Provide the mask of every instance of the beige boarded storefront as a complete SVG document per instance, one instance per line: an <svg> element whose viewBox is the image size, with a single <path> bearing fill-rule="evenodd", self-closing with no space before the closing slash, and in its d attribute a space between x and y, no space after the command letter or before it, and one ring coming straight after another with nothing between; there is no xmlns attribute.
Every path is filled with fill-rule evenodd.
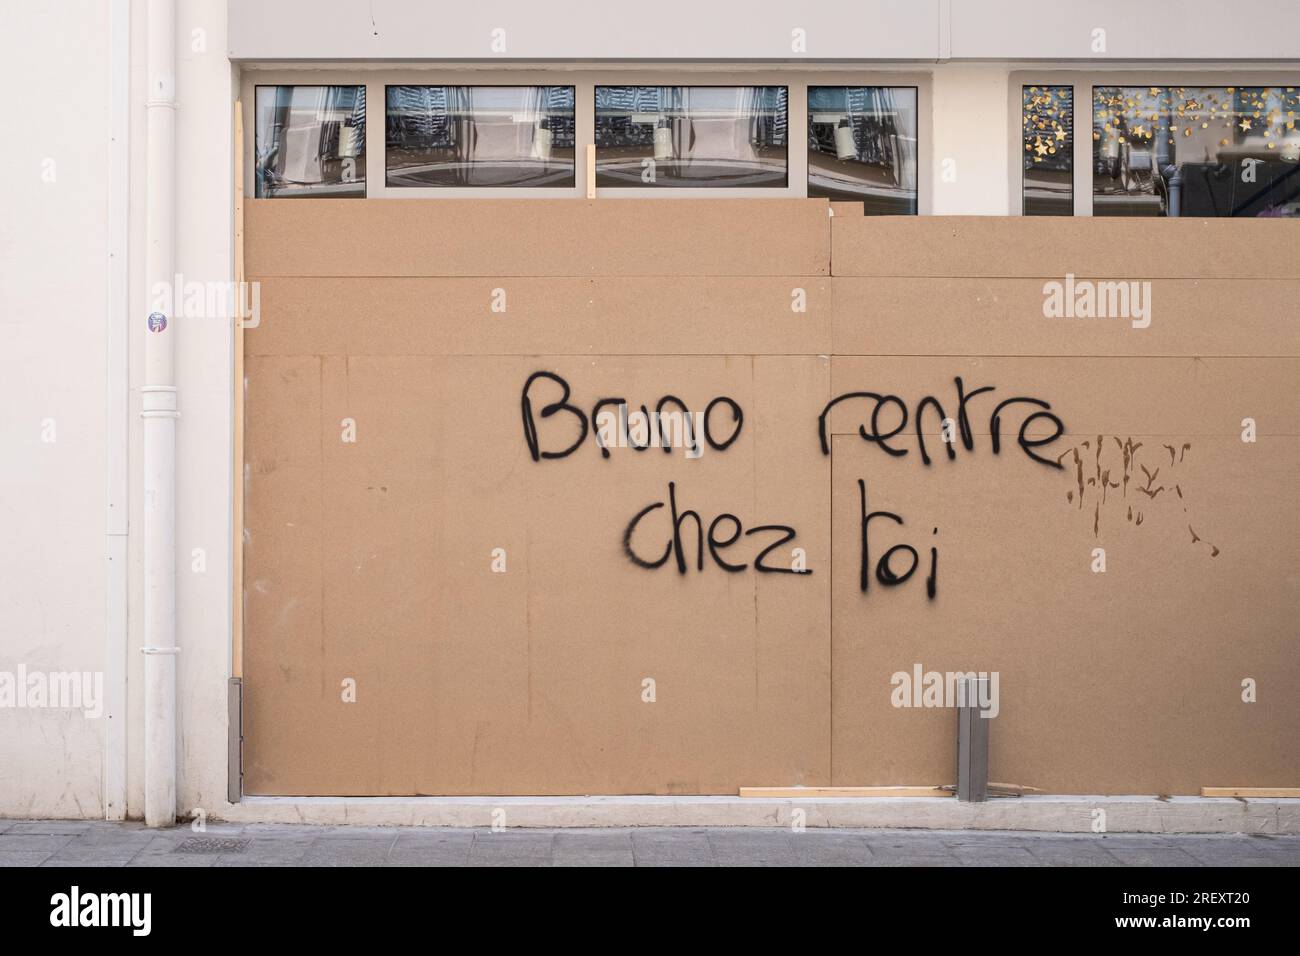
<svg viewBox="0 0 1300 956"><path fill-rule="evenodd" d="M261 319L245 338L243 645L245 792L252 795L734 794L741 786L948 784L954 781L955 713L908 686L917 673L996 672L1000 700L990 739L990 777L1056 793L1196 793L1205 785L1289 786L1300 759L1300 662L1293 650L1300 545L1293 489L1300 453L1295 421L1300 343L1292 308L1300 283L1294 222L871 218L817 199L697 201L251 201L247 211L247 278L261 282ZM705 427L681 448L602 448L595 421L624 401L631 411L688 409ZM1048 317L1053 294L1113 281L1099 296L1126 313L1106 318Z"/></svg>

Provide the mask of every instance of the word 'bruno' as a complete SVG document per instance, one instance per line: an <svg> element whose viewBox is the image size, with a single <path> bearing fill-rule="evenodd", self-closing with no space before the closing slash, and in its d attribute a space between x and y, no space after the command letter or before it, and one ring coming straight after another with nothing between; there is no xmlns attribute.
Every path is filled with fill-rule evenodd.
<svg viewBox="0 0 1300 956"><path fill-rule="evenodd" d="M609 446L627 445L638 451L661 446L666 453L676 446L700 451L700 437L715 451L725 451L739 437L744 421L743 411L737 402L726 396L718 396L710 401L701 415L694 415L680 398L670 394L660 398L652 414L645 404L640 406L640 420L626 414L627 400L622 397L602 397L594 403L590 415L570 402L571 390L567 380L552 372L536 371L525 381L521 397L521 410L525 440L533 461L565 458L581 447L591 429L603 458L610 458ZM562 413L570 421L569 433L545 448L538 430L539 418L545 420ZM559 397L541 406L539 414L534 413L533 388L540 380L559 387Z"/></svg>

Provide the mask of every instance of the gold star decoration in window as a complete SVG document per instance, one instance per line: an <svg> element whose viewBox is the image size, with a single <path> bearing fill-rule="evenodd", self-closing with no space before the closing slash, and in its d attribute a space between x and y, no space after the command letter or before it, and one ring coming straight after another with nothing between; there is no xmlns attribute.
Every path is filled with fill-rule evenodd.
<svg viewBox="0 0 1300 956"><path fill-rule="evenodd" d="M1220 149L1236 144L1258 149L1275 149L1279 140L1295 142L1296 112L1300 105L1300 94L1295 87L1227 87L1195 88L1150 86L1146 87L1099 87L1094 89L1094 142L1099 150L1118 144L1147 145L1158 142L1175 145L1182 140L1194 151L1201 149L1196 140L1204 140L1205 148ZM1177 159L1170 150L1170 159Z"/></svg>

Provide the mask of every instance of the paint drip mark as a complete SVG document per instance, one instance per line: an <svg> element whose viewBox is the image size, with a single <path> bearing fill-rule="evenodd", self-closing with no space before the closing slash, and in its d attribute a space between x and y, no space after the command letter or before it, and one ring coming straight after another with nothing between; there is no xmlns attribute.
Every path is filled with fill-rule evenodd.
<svg viewBox="0 0 1300 956"><path fill-rule="evenodd" d="M1069 450L1058 457L1057 464L1062 466L1062 460L1068 455L1072 455L1075 472L1075 478L1077 486L1079 509L1082 511L1085 491L1085 483L1083 475L1083 461L1078 447ZM1067 496L1067 501L1073 502L1075 492L1071 491ZM1084 447L1088 446L1085 441Z"/></svg>
<svg viewBox="0 0 1300 956"><path fill-rule="evenodd" d="M1213 558L1218 556L1220 552L1219 548L1210 542L1206 541L1204 542L1211 550L1210 556ZM1188 529L1191 534L1192 542L1194 545L1203 541L1189 524L1188 525Z"/></svg>
<svg viewBox="0 0 1300 956"><path fill-rule="evenodd" d="M1132 475L1132 469L1137 452L1144 444L1140 442L1135 443L1131 437L1121 443L1119 437L1113 438L1123 455L1122 473L1123 497L1127 498L1127 488Z"/></svg>
<svg viewBox="0 0 1300 956"><path fill-rule="evenodd" d="M1113 435L1109 442L1099 435L1092 439L1083 441L1059 455L1055 462L1068 472L1067 458L1073 466L1072 487L1066 493L1067 505L1082 511L1088 504L1092 505L1094 537L1099 537L1102 517L1112 502L1123 504L1124 520L1133 527L1143 526L1151 509L1161 510L1161 493L1172 489L1173 495L1162 500L1171 502L1175 496L1182 511L1189 514L1188 499L1181 480L1174 482L1192 447L1190 442L1163 444L1159 446L1169 455L1167 463L1160 455L1160 463L1150 466L1138 460L1144 443L1129 437L1125 439ZM1188 525L1193 545L1207 547L1211 557L1217 557L1221 551L1216 545L1202 538ZM1144 498L1130 499L1128 493L1131 484ZM1109 493L1116 489L1121 493L1113 499ZM1085 468L1085 455L1091 458Z"/></svg>
<svg viewBox="0 0 1300 956"><path fill-rule="evenodd" d="M1138 491L1147 495L1150 499L1154 500L1161 491L1165 490L1163 484L1157 487L1153 487L1161 469L1157 467L1155 472L1151 472L1142 464L1141 469L1147 478L1146 486L1138 488Z"/></svg>

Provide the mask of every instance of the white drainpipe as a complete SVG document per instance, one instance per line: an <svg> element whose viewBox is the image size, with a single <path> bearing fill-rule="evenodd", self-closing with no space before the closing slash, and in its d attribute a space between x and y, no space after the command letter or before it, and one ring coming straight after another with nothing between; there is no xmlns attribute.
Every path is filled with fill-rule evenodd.
<svg viewBox="0 0 1300 956"><path fill-rule="evenodd" d="M175 476L175 436L177 404L174 370L175 303L181 290L160 294L171 286L175 272L175 13L173 0L147 0L147 169L146 286L150 309L145 339L142 396L144 493L144 689L145 821L148 826L173 826L176 818L176 673Z"/></svg>

